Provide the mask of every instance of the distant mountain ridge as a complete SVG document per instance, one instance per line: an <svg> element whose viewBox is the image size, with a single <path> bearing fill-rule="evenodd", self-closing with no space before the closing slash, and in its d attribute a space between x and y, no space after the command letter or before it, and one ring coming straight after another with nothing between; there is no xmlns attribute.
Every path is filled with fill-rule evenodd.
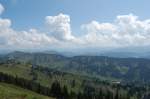
<svg viewBox="0 0 150 99"><path fill-rule="evenodd" d="M1 60L13 60L21 62L34 64L37 65L54 69L67 72L75 73L83 75L92 76L97 77L103 79L109 79L107 78L113 79L117 79L122 81L124 80L131 81L146 82L150 82L150 59L138 58L118 58L103 56L78 56L68 57L58 54L50 54L39 52L33 53L21 52L15 51L17 52L10 53L5 55Z"/></svg>
<svg viewBox="0 0 150 99"><path fill-rule="evenodd" d="M116 49L112 50L108 51L110 50L103 51L105 50L100 51L102 50L98 50L94 51L96 50L90 51L92 50L86 51L88 50L82 51L78 50L74 51L76 50L68 51L57 51L53 50L37 51L17 51L5 50L7 51L3 50L0 50L0 56L3 55L5 55L11 53L23 52L26 53L33 53L31 54L36 53L55 54L64 56L68 57L79 56L106 56L110 57L123 58L146 58L150 59L150 52L148 51L136 51L138 52L134 51L131 51L127 49L126 51L125 51L121 49L119 50L120 49Z"/></svg>

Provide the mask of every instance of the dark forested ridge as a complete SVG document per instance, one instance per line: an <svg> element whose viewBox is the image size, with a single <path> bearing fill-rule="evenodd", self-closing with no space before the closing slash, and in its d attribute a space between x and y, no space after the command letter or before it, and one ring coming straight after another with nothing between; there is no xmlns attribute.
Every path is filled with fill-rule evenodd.
<svg viewBox="0 0 150 99"><path fill-rule="evenodd" d="M14 52L6 55L1 58L4 60L13 59L17 61L38 65L45 67L46 67L57 70L68 72L75 73L83 75L91 76L96 77L107 80L108 79L115 79L123 81L131 81L142 82L142 83L150 81L150 59L136 58L115 58L103 56L81 56L67 57L57 54L38 53L32 53L18 52Z"/></svg>
<svg viewBox="0 0 150 99"><path fill-rule="evenodd" d="M55 54L38 53L34 53L14 52L0 57L0 82L8 83L16 85L26 89L28 89L41 94L59 99L145 99L149 97L150 87L149 83L150 77L150 59L134 58L114 58L102 56L82 56L66 57L61 55Z"/></svg>
<svg viewBox="0 0 150 99"><path fill-rule="evenodd" d="M54 79L56 80L52 82L51 86L45 86L40 83L37 83L34 79L30 80L23 78L18 77L17 75L15 76L1 72L0 73L0 82L12 84L16 85L23 88L28 89L32 91L36 92L43 95L53 97L57 99L140 99L143 97L148 97L143 95L149 91L148 87L149 88L148 84L146 87L137 86L131 83L132 84L127 84L125 85L121 84L109 83L104 81L100 81L92 79L89 81L88 79L84 79L81 83L82 83L82 87L81 90L76 91L70 90L68 89L68 85L63 85L58 79ZM65 74L57 71L49 70L48 71L49 73L53 72L57 73L53 75L56 75L61 76ZM76 84L76 80L75 80L69 84L74 88L75 88L79 85ZM41 70L44 70L48 68L46 68L41 68ZM64 75L68 75L70 74L66 74Z"/></svg>

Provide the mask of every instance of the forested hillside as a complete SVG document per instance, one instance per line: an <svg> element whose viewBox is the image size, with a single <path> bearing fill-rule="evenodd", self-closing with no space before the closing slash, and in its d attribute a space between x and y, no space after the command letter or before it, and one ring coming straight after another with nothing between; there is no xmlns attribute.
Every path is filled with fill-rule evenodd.
<svg viewBox="0 0 150 99"><path fill-rule="evenodd" d="M79 74L75 73L71 73L49 68L31 64L29 63L19 62L13 59L8 59L10 60L1 61L0 66L0 82L7 83L8 83L19 86L23 88L31 90L37 93L52 97L54 97L58 99L140 99L147 93L149 93L149 85L142 85L137 83L136 85L133 83L118 83L118 81L107 80L103 80L96 77L92 77Z"/></svg>
<svg viewBox="0 0 150 99"><path fill-rule="evenodd" d="M3 57L1 60L14 60L22 63L31 64L36 66L36 65L53 69L66 72L71 72L71 73L83 75L88 76L95 77L106 80L113 80L128 81L144 83L150 81L150 61L149 59L137 58L115 58L103 56L81 56L67 57L57 54L38 53L34 53L16 52L12 52L14 53L10 53L4 56Z"/></svg>

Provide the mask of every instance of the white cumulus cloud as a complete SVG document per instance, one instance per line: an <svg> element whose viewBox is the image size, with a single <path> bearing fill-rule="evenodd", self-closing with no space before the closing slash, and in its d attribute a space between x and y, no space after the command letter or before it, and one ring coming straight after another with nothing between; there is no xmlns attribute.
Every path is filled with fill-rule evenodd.
<svg viewBox="0 0 150 99"><path fill-rule="evenodd" d="M49 28L49 31L53 37L54 36L56 39L63 40L73 40L74 39L74 35L73 37L70 25L70 17L67 15L60 13L62 14L60 14L56 16L48 16L45 18L47 27Z"/></svg>
<svg viewBox="0 0 150 99"><path fill-rule="evenodd" d="M7 19L2 19L1 17L0 22L0 47L4 48L5 47L11 48L9 47L16 48L23 48L21 49L27 48L25 49L39 47L44 46L48 46L48 45L57 43L57 40L54 38L47 35L46 33L40 32L39 31L35 29L31 29L27 31L17 31L12 28L11 27L11 20Z"/></svg>
<svg viewBox="0 0 150 99"><path fill-rule="evenodd" d="M100 47L125 47L132 46L130 47L137 46L146 46L150 45L150 20L144 20L142 21L137 18L139 17L132 14L128 14L130 15L121 15L117 16L113 23L100 23L96 21L92 21L91 23L82 25L82 29L87 33L85 36L85 40L90 43Z"/></svg>
<svg viewBox="0 0 150 99"><path fill-rule="evenodd" d="M101 23L95 20L91 21L90 23L81 25L81 29L85 31L84 35L74 36L74 35L71 28L70 20L70 16L65 14L60 13L60 14L53 16L46 16L45 18L45 22L46 26L42 26L47 29L43 31L41 31L38 29L32 29L32 28L26 31L22 30L23 31L18 31L12 28L12 24L10 19L5 19L0 17L0 48L20 48L25 49L32 48L36 50L38 48L63 48L67 49L72 48L110 48L131 47L135 47L140 46L138 47L146 46L150 46L150 19L142 20L139 19L138 16L132 14L126 15L118 15L114 20L113 22ZM4 7L0 4L0 15L4 11Z"/></svg>

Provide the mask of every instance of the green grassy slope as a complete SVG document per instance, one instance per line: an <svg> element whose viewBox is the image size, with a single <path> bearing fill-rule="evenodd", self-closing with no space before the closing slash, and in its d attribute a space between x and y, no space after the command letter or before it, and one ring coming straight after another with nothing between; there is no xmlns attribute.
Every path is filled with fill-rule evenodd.
<svg viewBox="0 0 150 99"><path fill-rule="evenodd" d="M52 98L38 94L34 92L30 91L26 89L21 88L13 85L4 83L0 83L0 99L55 99L53 98Z"/></svg>
<svg viewBox="0 0 150 99"><path fill-rule="evenodd" d="M33 80L33 79L36 75L36 79L34 79L34 81L39 83L44 86L51 87L51 84L56 80L60 82L63 87L63 85L67 85L67 86L70 92L71 89L72 90L76 92L78 92L81 88L82 90L82 82L85 80L91 80L93 79L88 79L88 77L86 77L78 75L68 74L69 73L63 74L58 74L62 72L60 72L56 73L58 72L50 72L48 75L46 71L42 71L35 69L32 70L32 66L29 64L16 64L10 63L12 64L1 64L0 67L0 72L2 72L6 74L13 75L14 77L16 76L20 78L24 78L29 80ZM76 80L75 83L76 86L74 87L71 86L71 84L73 80Z"/></svg>

